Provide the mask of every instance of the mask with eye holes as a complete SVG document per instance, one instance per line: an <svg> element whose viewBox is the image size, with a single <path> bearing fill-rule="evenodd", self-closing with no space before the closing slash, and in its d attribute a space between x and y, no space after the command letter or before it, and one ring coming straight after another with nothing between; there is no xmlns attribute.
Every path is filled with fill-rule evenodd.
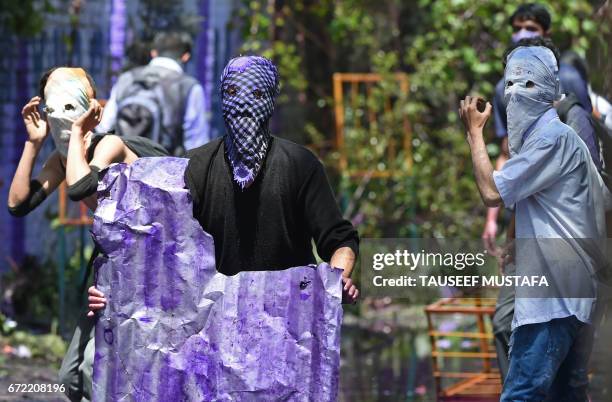
<svg viewBox="0 0 612 402"><path fill-rule="evenodd" d="M268 125L275 106L275 100L279 90L279 76L276 66L268 59L257 56L242 56L230 60L223 72L221 82L222 111L226 129L226 133L224 137L225 151L232 167L234 181L243 189L247 187L254 182L265 158L271 136Z"/></svg>
<svg viewBox="0 0 612 402"><path fill-rule="evenodd" d="M44 90L45 100L45 111L51 134L58 152L65 157L67 156L68 148L72 125L80 116L86 112L89 107L89 97L85 86L86 78L84 70L80 68L68 68L62 67L53 71L48 80Z"/></svg>
<svg viewBox="0 0 612 402"><path fill-rule="evenodd" d="M553 53L550 49L540 46L532 46L528 47L518 47L507 56L507 62L504 75L504 102L506 106L507 118L508 143L511 156L516 155L519 151L523 142L523 137L529 128L547 111L553 107L553 102L558 98L559 86L557 62Z"/></svg>

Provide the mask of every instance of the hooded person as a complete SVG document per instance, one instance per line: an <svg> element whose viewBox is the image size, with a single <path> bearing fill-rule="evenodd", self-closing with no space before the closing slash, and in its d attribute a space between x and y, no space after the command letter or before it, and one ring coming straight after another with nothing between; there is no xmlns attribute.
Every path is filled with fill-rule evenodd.
<svg viewBox="0 0 612 402"><path fill-rule="evenodd" d="M222 109L226 132L224 136L189 152L189 163L185 173L185 181L193 200L193 214L205 231L214 238L216 268L220 272L231 276L242 271L265 270L277 270L316 263L311 244L314 239L318 255L324 260L344 270L345 289L349 298L356 298L358 293L349 279L358 250L358 235L351 223L342 217L322 165L313 153L304 147L271 134L269 126L280 84L277 68L270 60L259 56L240 56L229 61L222 74L220 84Z"/></svg>
<svg viewBox="0 0 612 402"><path fill-rule="evenodd" d="M460 114L467 131L477 185L485 205L493 208L502 204L515 209L515 255L516 275L545 277L551 286L517 287L512 325L510 364L501 397L502 401L527 400L587 400L587 365L591 350L594 323L596 319L598 286L596 274L602 265L601 241L605 236L603 183L586 145L571 127L561 122L552 104L558 95L558 72L556 55L546 46L523 46L519 45L507 55L504 79L504 101L508 118L508 134L511 157L500 170L494 170L488 156L482 134L492 108L489 103L482 114L476 107L476 100L468 96L461 103Z"/></svg>
<svg viewBox="0 0 612 402"><path fill-rule="evenodd" d="M559 85L557 61L553 52L548 49L540 47L518 47L507 56L507 62L504 75L504 102L508 119L508 144L511 157L518 153L525 138L538 120L547 113L552 119L556 114L553 107L553 102L559 98Z"/></svg>
<svg viewBox="0 0 612 402"><path fill-rule="evenodd" d="M524 3L517 6L507 21L513 32L511 39L512 44L540 39L547 40L553 30L553 21L546 5L539 3ZM500 169L510 156L509 153L506 109L504 103L504 81L503 77L496 83L493 97L494 133L500 144L500 152L495 163L496 168ZM567 63L560 63L559 68L560 93L573 93L577 96L580 106L584 108L586 115L590 114L591 106L587 89L587 84L580 76L577 70ZM486 213L485 222L481 236L488 251L494 254L499 251L496 240L504 227L510 227L511 213L506 210L495 208L489 208ZM498 317L505 316L502 323L510 323L512 311L503 308ZM584 132L583 139L593 134L589 127L584 126L579 132Z"/></svg>
<svg viewBox="0 0 612 402"><path fill-rule="evenodd" d="M96 94L93 80L82 68L60 67L47 71L40 79L40 94L30 99L21 111L27 133L22 154L11 184L8 197L8 210L14 216L23 217L37 207L65 180L68 184L67 195L74 200L82 200L93 211L96 207L98 173L112 163L131 163L140 157L168 155L164 148L145 138L120 138L114 135L93 134L92 130L100 121L102 108L95 99ZM93 356L93 333L94 321L82 314L60 369L60 382L65 385L66 392L71 400L85 401L90 399ZM46 160L42 168L33 179L32 174L40 150L50 133L56 148ZM44 114L39 111L39 107L44 104ZM88 264L88 272L91 268L93 257Z"/></svg>

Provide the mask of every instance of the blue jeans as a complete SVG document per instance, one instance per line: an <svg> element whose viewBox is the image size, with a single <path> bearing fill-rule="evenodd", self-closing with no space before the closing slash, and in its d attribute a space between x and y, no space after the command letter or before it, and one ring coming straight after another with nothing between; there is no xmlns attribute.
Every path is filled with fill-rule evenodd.
<svg viewBox="0 0 612 402"><path fill-rule="evenodd" d="M573 316L564 318L552 320L548 322L520 326L513 331L511 336L510 359L509 371L505 381L501 398L502 402L518 401L533 402L547 400L558 402L566 401L579 402L588 401L587 393L588 383L588 363L593 341L593 326L583 323Z"/></svg>

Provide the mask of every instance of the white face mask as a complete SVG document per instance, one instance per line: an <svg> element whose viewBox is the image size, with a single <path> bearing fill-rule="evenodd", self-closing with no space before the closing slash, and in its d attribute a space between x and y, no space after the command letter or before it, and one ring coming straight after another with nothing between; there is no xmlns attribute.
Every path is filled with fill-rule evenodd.
<svg viewBox="0 0 612 402"><path fill-rule="evenodd" d="M79 77L69 74L57 74L55 70L52 74L53 79L50 78L45 88L45 109L50 130L53 139L57 150L65 157L67 156L72 124L89 109L89 99L87 95L86 89ZM64 68L61 70L70 70Z"/></svg>
<svg viewBox="0 0 612 402"><path fill-rule="evenodd" d="M519 47L509 54L504 76L504 102L506 106L507 118L508 142L510 155L514 157L519 151L523 142L523 137L529 128L547 111L553 107L553 101L557 99L559 90L558 69L556 60L551 50L540 46L532 46L530 47Z"/></svg>

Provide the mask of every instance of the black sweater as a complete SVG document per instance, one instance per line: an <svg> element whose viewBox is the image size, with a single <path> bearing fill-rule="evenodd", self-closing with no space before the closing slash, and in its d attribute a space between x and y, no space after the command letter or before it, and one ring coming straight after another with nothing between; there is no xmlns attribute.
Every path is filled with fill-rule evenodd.
<svg viewBox="0 0 612 402"><path fill-rule="evenodd" d="M358 234L350 222L342 218L323 167L315 155L304 147L277 137L272 137L266 158L254 183L243 191L233 180L231 167L225 155L223 139L217 139L188 153L190 159L185 175L185 181L193 199L193 214L207 233L211 234L214 240L217 271L231 276L241 271L266 270L277 270L314 263L311 240L315 242L319 256L327 262L338 247L349 246L357 255L358 251Z"/></svg>

